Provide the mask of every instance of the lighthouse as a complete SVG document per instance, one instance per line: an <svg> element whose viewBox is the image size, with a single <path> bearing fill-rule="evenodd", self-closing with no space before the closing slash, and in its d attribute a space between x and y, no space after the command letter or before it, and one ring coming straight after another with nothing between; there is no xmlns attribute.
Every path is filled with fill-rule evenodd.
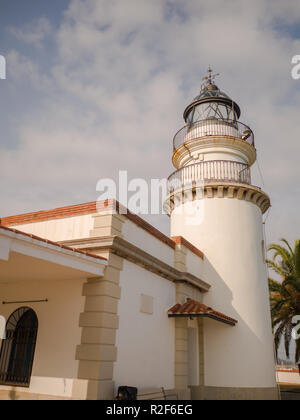
<svg viewBox="0 0 300 420"><path fill-rule="evenodd" d="M204 80L200 93L186 108L184 112L185 126L174 136L172 161L176 170L168 179L168 193L165 203L165 210L170 216L171 236L182 236L205 254L203 275L211 285L210 291L205 294L203 303L229 315L238 321L237 327L233 328L216 325L207 318L203 323L204 382L207 398L242 399L272 399L276 393L275 364L265 257L265 247L263 229L263 216L270 207L270 200L267 194L258 186L251 185L251 167L257 158L253 132L250 127L240 121L241 113L239 105L220 89L215 82L215 76L209 67L208 75Z"/></svg>

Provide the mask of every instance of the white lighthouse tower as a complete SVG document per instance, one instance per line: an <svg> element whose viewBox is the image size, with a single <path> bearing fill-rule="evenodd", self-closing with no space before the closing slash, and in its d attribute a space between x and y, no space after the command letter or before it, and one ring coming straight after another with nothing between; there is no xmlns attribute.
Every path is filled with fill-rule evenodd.
<svg viewBox="0 0 300 420"><path fill-rule="evenodd" d="M269 197L259 188L251 184L251 167L256 159L253 131L239 120L241 112L239 106L216 86L210 68L200 93L184 111L185 127L174 136L174 148L172 160L176 170L169 178L168 195L165 205L171 219L171 235L183 237L205 253L205 265L204 279L212 285L211 289L204 297L204 303L238 320L237 326L232 328L217 324L208 319L204 321L204 383L207 398L234 398L263 399L276 398L275 366L265 259L262 216L270 206Z"/></svg>

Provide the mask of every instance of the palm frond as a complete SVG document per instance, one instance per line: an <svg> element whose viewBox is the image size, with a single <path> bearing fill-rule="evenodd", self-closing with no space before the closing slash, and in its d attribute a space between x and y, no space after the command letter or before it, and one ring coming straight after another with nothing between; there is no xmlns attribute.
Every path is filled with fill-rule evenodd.
<svg viewBox="0 0 300 420"><path fill-rule="evenodd" d="M276 244L271 244L267 249L274 252L271 260L267 260L267 264L273 271L281 276L282 282L268 278L269 284L271 312L273 330L275 331L275 346L277 354L282 338L284 338L284 346L287 358L290 358L290 346L292 338L293 322L294 315L300 315L300 240L296 240L294 251L286 239L282 239L284 246ZM295 362L300 362L300 338L296 342Z"/></svg>
<svg viewBox="0 0 300 420"><path fill-rule="evenodd" d="M271 278L268 278L269 288L269 290L273 292L277 292L280 293L281 287L281 283Z"/></svg>
<svg viewBox="0 0 300 420"><path fill-rule="evenodd" d="M282 283L282 286L286 288L286 287L290 287L293 289L294 293L300 292L300 277L299 279L292 276L287 276ZM292 293L292 290L291 291Z"/></svg>
<svg viewBox="0 0 300 420"><path fill-rule="evenodd" d="M294 257L295 265L296 276L300 282L300 240L296 240L295 243Z"/></svg>
<svg viewBox="0 0 300 420"><path fill-rule="evenodd" d="M285 238L281 238L280 241L283 242L284 242L288 249L291 255L295 254L294 253L294 251L291 247L289 243Z"/></svg>
<svg viewBox="0 0 300 420"><path fill-rule="evenodd" d="M267 259L266 261L267 265L283 278L287 275L287 271L280 265L279 266L276 262Z"/></svg>
<svg viewBox="0 0 300 420"><path fill-rule="evenodd" d="M278 257L280 257L280 265L284 270L286 266L287 270L292 272L294 269L294 254L289 252L285 247L278 244L271 244L268 248L269 251L274 251L273 257L272 259L275 264L276 262Z"/></svg>
<svg viewBox="0 0 300 420"><path fill-rule="evenodd" d="M278 256L280 257L284 260L290 260L293 255L293 253L291 254L284 246L277 244L273 243L268 246L268 251L274 251L273 258L274 261Z"/></svg>

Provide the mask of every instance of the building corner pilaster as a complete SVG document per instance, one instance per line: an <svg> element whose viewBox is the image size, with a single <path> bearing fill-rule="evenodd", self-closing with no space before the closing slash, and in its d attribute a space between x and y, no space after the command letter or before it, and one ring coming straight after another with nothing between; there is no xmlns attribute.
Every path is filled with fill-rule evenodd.
<svg viewBox="0 0 300 420"><path fill-rule="evenodd" d="M107 258L108 264L105 269L103 278L89 279L83 286L83 295L85 299L84 311L80 315L79 325L82 329L81 342L77 347L76 352L76 358L79 362L78 371L78 379L86 385L78 385L74 391L74 396L81 399L96 400L113 399L115 395L114 372L114 364L117 359L117 350L116 341L117 331L119 327L118 304L121 297L120 279L120 275L123 268L123 259L113 253L111 249L101 250L96 249L92 252ZM94 216L94 226L89 237L114 236L122 236L122 229L124 221L123 217L117 214L107 213L100 213Z"/></svg>

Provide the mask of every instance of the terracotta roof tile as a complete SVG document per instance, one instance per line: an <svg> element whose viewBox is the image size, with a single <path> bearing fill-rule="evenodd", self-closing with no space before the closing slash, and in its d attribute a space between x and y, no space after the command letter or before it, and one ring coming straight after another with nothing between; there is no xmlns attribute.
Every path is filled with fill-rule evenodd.
<svg viewBox="0 0 300 420"><path fill-rule="evenodd" d="M194 316L198 316L209 317L217 320L223 322L227 323L231 325L235 325L238 321L220 312L216 311L210 307L207 306L202 303L196 301L188 298L184 304L176 304L168 310L168 317L185 316L191 317Z"/></svg>
<svg viewBox="0 0 300 420"><path fill-rule="evenodd" d="M146 231L171 248L175 250L176 244L172 239L165 235L153 226L137 215L131 212L117 201L113 199L103 200L103 201L87 203L59 208L51 210L42 211L0 218L0 226L15 226L44 221L64 218L89 214L95 214L107 211L117 210L115 211L135 223L139 227Z"/></svg>

